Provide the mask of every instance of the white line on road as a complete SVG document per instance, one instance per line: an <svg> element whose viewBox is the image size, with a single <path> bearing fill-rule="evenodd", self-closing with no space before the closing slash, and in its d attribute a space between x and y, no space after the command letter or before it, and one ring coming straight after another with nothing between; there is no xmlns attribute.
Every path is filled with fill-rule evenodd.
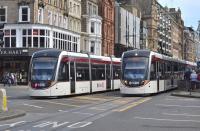
<svg viewBox="0 0 200 131"><path fill-rule="evenodd" d="M85 115L93 115L95 114L89 113L77 112L72 112L72 113Z"/></svg>
<svg viewBox="0 0 200 131"><path fill-rule="evenodd" d="M23 105L33 107L41 109L44 107L33 105L32 105L24 103Z"/></svg>
<svg viewBox="0 0 200 131"><path fill-rule="evenodd" d="M81 107L82 106L70 104L61 103L49 101L40 101L43 102L53 104L65 106L77 107Z"/></svg>
<svg viewBox="0 0 200 131"><path fill-rule="evenodd" d="M89 113L77 112L69 112L71 113L78 114L89 115L93 115L95 114ZM68 112L70 111L64 110L57 110L60 112Z"/></svg>
<svg viewBox="0 0 200 131"><path fill-rule="evenodd" d="M156 104L156 106L170 107L181 107L194 108L200 108L200 106L188 106L176 105L172 105L160 104Z"/></svg>
<svg viewBox="0 0 200 131"><path fill-rule="evenodd" d="M181 101L200 101L200 100L192 99L175 99L167 98L164 100L171 101L178 101L176 100Z"/></svg>
<svg viewBox="0 0 200 131"><path fill-rule="evenodd" d="M138 117L134 117L135 119L148 120L160 121L164 121L175 122L191 122L200 123L200 121L194 120L183 120L169 119L165 119L151 118Z"/></svg>
<svg viewBox="0 0 200 131"><path fill-rule="evenodd" d="M196 117L200 117L200 115L187 114L187 113L182 114L178 114L168 113L161 113L164 115L177 116L183 116Z"/></svg>

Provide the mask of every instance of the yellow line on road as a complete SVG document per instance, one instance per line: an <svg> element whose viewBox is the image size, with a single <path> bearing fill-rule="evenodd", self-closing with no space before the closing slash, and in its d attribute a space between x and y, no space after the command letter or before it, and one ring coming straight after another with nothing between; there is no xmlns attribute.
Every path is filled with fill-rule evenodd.
<svg viewBox="0 0 200 131"><path fill-rule="evenodd" d="M48 101L41 101L44 102L52 104L61 105L65 106L78 107L82 107L78 105L68 104L61 103Z"/></svg>
<svg viewBox="0 0 200 131"><path fill-rule="evenodd" d="M114 110L118 112L123 112L128 110L143 103L152 99L153 98L147 97L149 98L145 98L141 99L138 101L132 103L128 106L124 108L119 110Z"/></svg>

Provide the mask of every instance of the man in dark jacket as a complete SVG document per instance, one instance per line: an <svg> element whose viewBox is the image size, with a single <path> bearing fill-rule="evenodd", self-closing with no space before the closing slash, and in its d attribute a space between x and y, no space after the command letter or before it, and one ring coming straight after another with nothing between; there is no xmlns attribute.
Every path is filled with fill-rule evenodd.
<svg viewBox="0 0 200 131"><path fill-rule="evenodd" d="M190 89L190 85L191 87L190 83L190 79L191 73L192 73L190 69L187 69L184 75L184 79L186 80L186 89L187 87L189 91Z"/></svg>

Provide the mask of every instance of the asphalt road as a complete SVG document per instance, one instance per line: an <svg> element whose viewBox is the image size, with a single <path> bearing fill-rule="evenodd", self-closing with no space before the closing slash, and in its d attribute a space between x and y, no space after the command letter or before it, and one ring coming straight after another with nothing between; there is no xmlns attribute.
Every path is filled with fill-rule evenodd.
<svg viewBox="0 0 200 131"><path fill-rule="evenodd" d="M10 120L0 122L0 130L7 131L77 131L200 131L200 99L190 98L175 97L170 95L171 92L164 93L146 97L134 97L136 96L128 97L122 97L118 91L95 94L70 97L65 97L57 99L34 99L30 98L27 94L27 89L23 88L7 88L8 100L8 104L9 108L12 108L26 111L27 112L26 116Z"/></svg>

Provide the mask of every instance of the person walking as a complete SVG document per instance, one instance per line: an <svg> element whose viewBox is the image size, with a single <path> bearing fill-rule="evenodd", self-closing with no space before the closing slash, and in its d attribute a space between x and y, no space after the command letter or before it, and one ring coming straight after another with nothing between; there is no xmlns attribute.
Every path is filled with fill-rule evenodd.
<svg viewBox="0 0 200 131"><path fill-rule="evenodd" d="M190 77L191 73L192 73L190 69L186 69L185 73L184 74L184 79L186 83L186 88L189 92L190 89L190 85L191 87L190 82Z"/></svg>
<svg viewBox="0 0 200 131"><path fill-rule="evenodd" d="M196 89L197 75L195 71L196 70L193 70L191 75L190 76L191 86L191 90L192 90Z"/></svg>

